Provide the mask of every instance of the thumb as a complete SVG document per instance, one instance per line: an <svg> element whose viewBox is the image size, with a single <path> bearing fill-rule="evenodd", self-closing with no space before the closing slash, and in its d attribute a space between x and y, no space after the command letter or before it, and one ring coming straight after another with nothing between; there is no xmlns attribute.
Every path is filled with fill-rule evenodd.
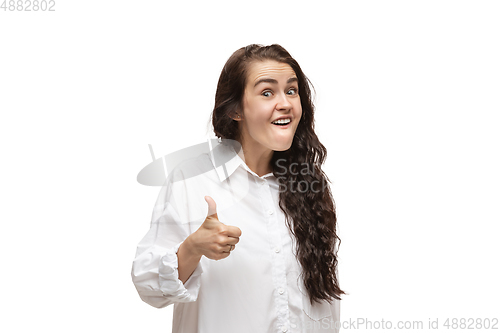
<svg viewBox="0 0 500 333"><path fill-rule="evenodd" d="M207 217L211 217L210 216L217 218L215 219L218 219L215 201L209 196L204 196L205 200L208 204L208 212Z"/></svg>

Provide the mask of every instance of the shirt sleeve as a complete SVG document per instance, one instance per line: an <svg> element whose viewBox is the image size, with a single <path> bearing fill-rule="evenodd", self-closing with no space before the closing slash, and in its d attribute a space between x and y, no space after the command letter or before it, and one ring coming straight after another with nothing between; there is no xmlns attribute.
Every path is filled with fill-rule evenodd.
<svg viewBox="0 0 500 333"><path fill-rule="evenodd" d="M185 221L185 216L189 215L187 211L188 205L186 189L182 181L172 182L173 177L169 177L160 192L152 215L152 219L149 231L138 245L135 259L132 266L132 280L142 300L154 307L161 308L177 302L192 302L197 300L201 282L202 266L200 262L184 285L178 277L178 263L177 252L181 244L192 232L190 224Z"/></svg>

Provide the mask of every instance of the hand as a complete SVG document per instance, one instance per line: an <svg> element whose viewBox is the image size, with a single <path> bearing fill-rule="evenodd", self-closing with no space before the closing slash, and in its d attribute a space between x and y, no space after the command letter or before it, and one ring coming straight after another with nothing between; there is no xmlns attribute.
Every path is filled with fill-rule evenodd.
<svg viewBox="0 0 500 333"><path fill-rule="evenodd" d="M204 255L208 258L214 260L218 260L223 259L229 256L230 251L234 250L235 246L239 241L239 237L241 236L241 231L238 227L226 225L222 223L218 220L215 201L209 196L205 196L205 200L208 204L208 212L207 217L202 225L198 228L199 229L188 237L192 253L199 256Z"/></svg>

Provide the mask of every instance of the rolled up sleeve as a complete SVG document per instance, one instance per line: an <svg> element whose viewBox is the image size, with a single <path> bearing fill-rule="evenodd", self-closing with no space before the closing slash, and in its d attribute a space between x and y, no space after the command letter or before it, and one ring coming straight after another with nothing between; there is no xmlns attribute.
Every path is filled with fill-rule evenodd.
<svg viewBox="0 0 500 333"><path fill-rule="evenodd" d="M201 282L200 274L203 272L202 267L200 262L194 271L184 285L178 277L178 261L177 252L182 242L174 247L173 251L167 251L167 254L160 259L159 270L160 289L162 292L164 297L169 297L175 302L188 302L195 301L197 298Z"/></svg>
<svg viewBox="0 0 500 333"><path fill-rule="evenodd" d="M182 186L174 187L172 183L167 180L160 193L154 210L150 229L138 245L131 273L133 282L142 300L154 307L161 308L177 302L196 302L201 284L201 276L203 272L201 261L187 281L183 283L178 277L178 262L177 251L184 240L189 236L191 232L189 223L182 223L177 210L187 209L186 197L182 192Z"/></svg>

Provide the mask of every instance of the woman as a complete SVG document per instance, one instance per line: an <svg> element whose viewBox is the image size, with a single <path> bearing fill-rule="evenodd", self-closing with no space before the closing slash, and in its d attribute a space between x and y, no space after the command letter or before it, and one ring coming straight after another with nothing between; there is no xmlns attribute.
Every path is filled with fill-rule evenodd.
<svg viewBox="0 0 500 333"><path fill-rule="evenodd" d="M284 48L278 45L262 46L253 44L238 50L228 59L219 78L212 120L215 133L221 143L209 153L181 163L170 175L158 198L149 232L139 244L132 271L133 280L142 299L149 304L160 308L174 303L173 332L338 332L340 295L344 293L339 287L336 274L337 256L336 216L334 204L326 177L320 167L326 157L326 150L314 132L314 110L308 80L297 63Z"/></svg>

